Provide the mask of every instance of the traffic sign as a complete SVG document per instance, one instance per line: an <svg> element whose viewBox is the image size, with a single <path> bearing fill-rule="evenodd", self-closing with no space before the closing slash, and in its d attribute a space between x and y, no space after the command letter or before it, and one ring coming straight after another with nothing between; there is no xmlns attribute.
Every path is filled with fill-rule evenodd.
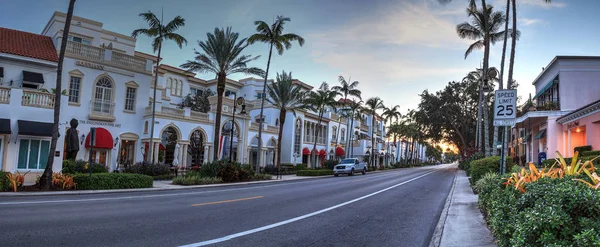
<svg viewBox="0 0 600 247"><path fill-rule="evenodd" d="M493 126L511 126L515 125L516 121L515 119L507 119L509 120L503 119L505 120L495 120L494 119Z"/></svg>
<svg viewBox="0 0 600 247"><path fill-rule="evenodd" d="M494 121L499 120L508 120L516 118L516 108L517 90L497 90L495 93L494 116Z"/></svg>

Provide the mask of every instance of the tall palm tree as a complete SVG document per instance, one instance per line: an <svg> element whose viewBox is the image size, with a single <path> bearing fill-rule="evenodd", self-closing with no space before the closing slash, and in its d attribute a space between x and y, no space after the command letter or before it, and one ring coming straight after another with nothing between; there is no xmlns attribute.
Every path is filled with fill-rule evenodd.
<svg viewBox="0 0 600 247"><path fill-rule="evenodd" d="M69 31L74 10L75 0L70 0L69 4L61 41L61 48L59 52L59 58L57 66L57 77L55 94L54 99L54 112L51 144L46 166L42 175L39 181L39 188L49 191L52 184L52 179L54 158L59 132L60 110L62 83L62 72L65 53Z"/></svg>
<svg viewBox="0 0 600 247"><path fill-rule="evenodd" d="M277 17L273 24L270 27L265 21L255 21L256 29L256 33L248 38L248 43L252 44L256 42L260 42L269 44L269 53L266 71L264 77L263 92L266 92L268 76L273 48L275 47L279 55L283 54L284 50L289 50L292 46L292 42L297 41L300 46L303 46L304 42L304 38L296 34L291 33L283 34L284 24L292 19L282 16L277 16ZM259 125L258 138L258 145L262 146L262 136L263 124ZM260 116L263 116L265 97L261 98ZM257 164L260 164L260 154L257 162ZM255 170L259 171L259 165Z"/></svg>
<svg viewBox="0 0 600 247"><path fill-rule="evenodd" d="M469 46L465 53L465 59L473 50L484 48L483 71L482 81L487 82L489 58L489 47L502 39L507 32L512 33L512 30L500 30L505 21L505 17L503 13L498 11L494 12L493 7L488 5L481 9L469 8L467 10L468 15L471 19L471 23L465 22L457 25L457 32L460 37L476 41ZM487 125L483 130L485 139L484 144L486 156L489 156L491 151L489 141L488 130ZM478 110L478 119L481 119L482 114L485 122L488 121L486 113L488 109L486 108L484 103L480 102ZM480 90L480 99L483 99L483 87ZM481 120L477 120L480 125Z"/></svg>
<svg viewBox="0 0 600 247"><path fill-rule="evenodd" d="M389 127L391 130L391 128L394 124L398 122L398 121L401 117L401 113L399 111L400 105L396 105L389 108L385 107L382 113L382 116L384 120L384 123L389 123ZM390 135L393 136L393 142L395 145L396 141L396 135Z"/></svg>
<svg viewBox="0 0 600 247"><path fill-rule="evenodd" d="M292 73L287 74L284 70L281 74L277 74L277 82L268 85L268 97L266 100L276 108L280 110L279 116L280 126L278 134L277 151L277 163L278 171L280 171L281 157L281 146L283 135L283 127L286 119L286 115L288 111L293 113L295 115L295 111L305 108L304 100L305 98L305 93L303 92L301 87L292 83Z"/></svg>
<svg viewBox="0 0 600 247"><path fill-rule="evenodd" d="M376 110L380 110L385 108L381 99L382 98L376 97L371 97L373 98L369 98L366 102L365 105L369 113L370 113L372 117L371 132L371 143L372 143L370 152L371 156L371 166L374 166L375 160L375 152L372 150L376 150L375 145L375 135L376 131L375 120L377 116Z"/></svg>
<svg viewBox="0 0 600 247"><path fill-rule="evenodd" d="M156 98L159 63L160 65L162 47L163 43L168 40L174 41L179 47L181 50L183 44L187 44L187 40L182 36L176 33L177 29L185 25L185 19L180 16L176 16L173 20L164 25L162 15L160 19L150 11L144 13L140 13L139 16L147 22L149 27L144 29L137 29L132 32L132 37L136 38L140 35L144 35L153 39L152 44L153 52L158 52L154 75L152 109L152 114L150 143L148 152L151 162L155 163L153 154L154 150L153 145L155 121Z"/></svg>
<svg viewBox="0 0 600 247"><path fill-rule="evenodd" d="M317 113L318 115L318 119L317 128L315 128L314 133L315 138L318 137L321 122L326 109L335 107L336 103L335 98L338 94L334 91L330 90L329 85L324 81L320 86L317 91L310 91L310 92L306 100L307 108ZM315 139L311 153L311 158L312 160L311 165L316 168L316 148L317 140Z"/></svg>
<svg viewBox="0 0 600 247"><path fill-rule="evenodd" d="M347 108L343 108L343 115L349 118L350 122L350 127L347 131L346 146L347 151L345 152L345 156L346 158L354 156L353 155L352 139L354 132L354 120L356 119L360 119L360 115L363 101L362 100L355 102L356 101L351 101L347 104L348 106Z"/></svg>
<svg viewBox="0 0 600 247"><path fill-rule="evenodd" d="M204 73L212 73L216 74L217 80L217 101L216 114L213 143L218 146L220 135L223 97L227 76L236 73L242 73L260 76L264 76L264 71L255 67L249 67L249 63L259 58L261 56L240 55L248 45L245 38L238 41L239 35L237 32L232 32L231 27L224 28L215 28L214 33L207 33L207 40L197 42L203 52L195 51L196 56L194 61L190 60L180 66L190 71ZM218 148L214 148L213 153L215 160L218 156Z"/></svg>
<svg viewBox="0 0 600 247"><path fill-rule="evenodd" d="M332 90L337 91L338 95L343 96L343 100L340 105L343 110L346 106L346 101L348 100L348 96L352 96L358 98L360 101L361 97L361 91L357 89L359 83L360 82L356 81L349 83L350 79L347 82L344 77L340 75L338 78L339 85L332 87ZM339 144L338 140L340 138L338 133L336 133L336 144ZM341 121L338 121L338 126L337 131L340 131L341 123Z"/></svg>

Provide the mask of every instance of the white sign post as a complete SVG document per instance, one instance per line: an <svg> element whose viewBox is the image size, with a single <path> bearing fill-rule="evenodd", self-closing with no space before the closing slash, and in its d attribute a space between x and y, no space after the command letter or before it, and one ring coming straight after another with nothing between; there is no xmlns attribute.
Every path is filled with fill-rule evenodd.
<svg viewBox="0 0 600 247"><path fill-rule="evenodd" d="M502 135L501 162L500 174L505 174L505 166L506 158L504 154L505 140L505 133L509 127L515 125L516 121L516 108L517 90L498 90L495 92L494 115L494 126L503 126L504 131Z"/></svg>

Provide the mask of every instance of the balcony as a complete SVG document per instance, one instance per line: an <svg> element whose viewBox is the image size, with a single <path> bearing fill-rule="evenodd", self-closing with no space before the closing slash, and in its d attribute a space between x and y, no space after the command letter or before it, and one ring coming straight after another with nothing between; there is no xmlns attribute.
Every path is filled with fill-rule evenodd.
<svg viewBox="0 0 600 247"><path fill-rule="evenodd" d="M114 121L115 119L114 112L114 108L115 104L111 102L95 100L91 100L93 101L90 101L90 110L89 119L92 120L110 121Z"/></svg>
<svg viewBox="0 0 600 247"><path fill-rule="evenodd" d="M36 107L41 108L53 109L54 107L54 102L55 96L54 94L38 91L29 91L23 90L23 93L21 103L22 106Z"/></svg>
<svg viewBox="0 0 600 247"><path fill-rule="evenodd" d="M106 49L83 44L76 42L68 41L65 53L68 57L79 59L98 64L98 65L93 64L83 65L94 68L100 65L104 65L147 74L152 74L152 65L145 59L121 53Z"/></svg>
<svg viewBox="0 0 600 247"><path fill-rule="evenodd" d="M360 130L366 132L368 132L368 126L363 124L362 126L361 124Z"/></svg>
<svg viewBox="0 0 600 247"><path fill-rule="evenodd" d="M9 88L0 87L0 104L9 104L10 102L10 93L11 89Z"/></svg>
<svg viewBox="0 0 600 247"><path fill-rule="evenodd" d="M163 118L179 120L184 120L196 122L212 123L209 118L209 114L201 112L193 111L189 108L185 108L181 109L164 106L156 105L155 118ZM144 117L152 117L152 106L145 107L145 112Z"/></svg>

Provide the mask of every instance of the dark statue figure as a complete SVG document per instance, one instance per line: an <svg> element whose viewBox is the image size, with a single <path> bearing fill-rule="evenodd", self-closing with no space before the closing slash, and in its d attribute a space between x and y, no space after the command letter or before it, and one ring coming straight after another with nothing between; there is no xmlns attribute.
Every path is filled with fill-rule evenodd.
<svg viewBox="0 0 600 247"><path fill-rule="evenodd" d="M66 145L66 158L69 160L75 160L77 154L79 150L79 146L80 144L77 129L76 129L78 125L78 120L74 119L70 119L70 126L71 126L67 131L65 139Z"/></svg>

